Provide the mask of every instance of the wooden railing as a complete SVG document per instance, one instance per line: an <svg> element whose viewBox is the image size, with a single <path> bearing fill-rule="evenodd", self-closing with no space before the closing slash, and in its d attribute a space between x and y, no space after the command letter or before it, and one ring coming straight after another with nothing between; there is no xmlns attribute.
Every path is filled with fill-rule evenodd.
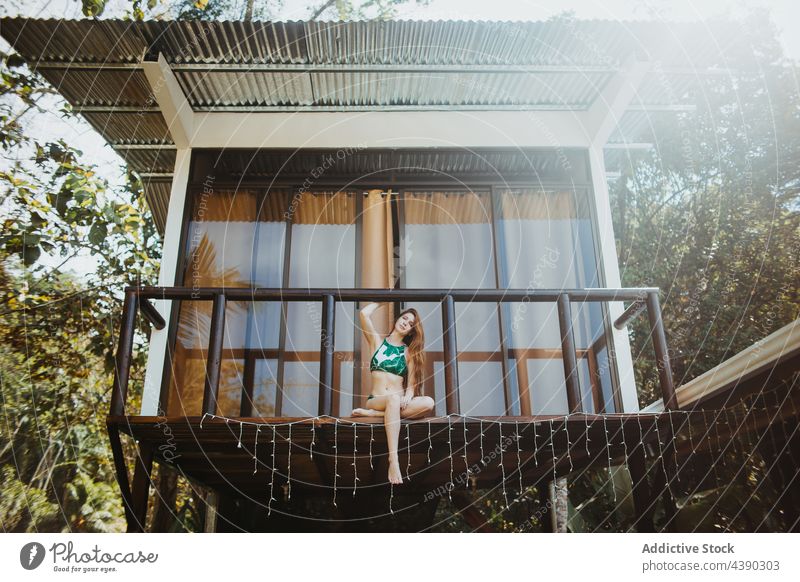
<svg viewBox="0 0 800 582"><path fill-rule="evenodd" d="M124 416L137 312L141 312L157 329L163 329L167 323L149 300L212 301L212 312L202 411L216 415L227 301L322 301L318 414L332 415L333 391L335 312L336 302L372 301L377 302L437 302L441 305L444 361L445 405L448 414L459 413L459 385L456 358L455 302L548 302L557 304L561 343L561 352L565 375L569 412L581 412L581 392L578 374L577 353L572 326L572 302L633 302L613 324L620 330L634 317L647 309L665 410L678 409L657 288L530 290L517 289L501 290L479 289L323 289L136 287L127 287L125 293L121 330L117 350L110 416Z"/></svg>

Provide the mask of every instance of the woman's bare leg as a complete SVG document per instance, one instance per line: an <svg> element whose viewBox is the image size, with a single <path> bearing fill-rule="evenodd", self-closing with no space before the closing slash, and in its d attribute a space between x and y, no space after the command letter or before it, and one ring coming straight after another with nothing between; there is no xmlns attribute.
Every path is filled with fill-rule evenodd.
<svg viewBox="0 0 800 582"><path fill-rule="evenodd" d="M386 401L384 413L384 421L386 429L389 461L388 480L394 484L402 484L402 475L399 467L398 446L400 427L400 406L401 398L399 394L391 394L386 396Z"/></svg>
<svg viewBox="0 0 800 582"><path fill-rule="evenodd" d="M375 396L367 401L366 408L357 408L352 411L352 416L383 416L387 438L388 457L389 462L388 479L392 484L402 484L402 476L399 466L398 450L401 414L400 407L401 397L399 393Z"/></svg>
<svg viewBox="0 0 800 582"><path fill-rule="evenodd" d="M433 411L435 404L432 398L427 396L418 396L413 398L405 408L401 410L401 418L422 418L429 415Z"/></svg>

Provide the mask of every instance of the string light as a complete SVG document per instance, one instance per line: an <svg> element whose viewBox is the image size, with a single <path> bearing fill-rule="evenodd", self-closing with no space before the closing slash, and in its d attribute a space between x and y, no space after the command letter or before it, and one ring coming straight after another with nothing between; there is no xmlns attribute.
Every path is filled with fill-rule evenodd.
<svg viewBox="0 0 800 582"><path fill-rule="evenodd" d="M254 469L253 474L256 474L257 470L258 461L257 460L257 454L258 436L259 432L260 434L261 427L259 426L256 430L254 446L254 453L253 457L254 461Z"/></svg>
<svg viewBox="0 0 800 582"><path fill-rule="evenodd" d="M370 464L370 468L374 470L373 463L373 452L372 454L373 446L372 444L374 440L374 425L370 423L370 433L369 452Z"/></svg>
<svg viewBox="0 0 800 582"><path fill-rule="evenodd" d="M553 460L553 475L554 491L557 477L556 470L556 462L557 464L554 445L554 437L553 422L552 417L549 421L550 437L550 442Z"/></svg>
<svg viewBox="0 0 800 582"><path fill-rule="evenodd" d="M625 423L624 419L620 419L620 431L622 435L622 438L624 454L626 461L629 457L629 454L626 441L625 434ZM627 461L624 466L628 473L632 480L632 475L630 474L630 470Z"/></svg>
<svg viewBox="0 0 800 582"><path fill-rule="evenodd" d="M665 479L665 484L671 496L672 492L670 488L670 480L666 471L666 464L664 461L664 450L662 446L660 435L660 431L658 429L658 418L656 418L654 424L658 446L660 463Z"/></svg>
<svg viewBox="0 0 800 582"><path fill-rule="evenodd" d="M504 450L504 445L502 431L502 421L499 425L499 435L500 461L502 485L502 490L506 508L508 508L508 501L506 489L505 485L506 481L505 471L504 464L503 456Z"/></svg>
<svg viewBox="0 0 800 582"><path fill-rule="evenodd" d="M353 464L354 470L353 496L354 498L356 494L357 484L359 480L357 476L357 456L356 458L357 450L357 425L353 424Z"/></svg>
<svg viewBox="0 0 800 582"><path fill-rule="evenodd" d="M309 449L310 457L313 461L313 449L315 442L315 427L316 423L312 419L311 426L311 432L312 436L310 445Z"/></svg>
<svg viewBox="0 0 800 582"><path fill-rule="evenodd" d="M589 442L590 441L589 434L589 425L588 416L584 416L586 428L586 433L585 431L586 439L586 447L587 457L590 457Z"/></svg>
<svg viewBox="0 0 800 582"><path fill-rule="evenodd" d="M467 479L465 479L465 488L469 489L469 476L471 472L469 467L468 456L467 428L467 423L466 418L463 421L464 452L463 456L465 464L465 468Z"/></svg>
<svg viewBox="0 0 800 582"><path fill-rule="evenodd" d="M268 504L268 516L272 515L271 514L271 509L272 501L275 500L274 495L274 480L276 465L275 447L276 439L276 427L274 424L272 427L272 467L270 484L270 498Z"/></svg>
<svg viewBox="0 0 800 582"><path fill-rule="evenodd" d="M290 499L291 488L292 425L296 423L311 424L311 443L309 449L309 457L313 460L313 449L316 443L315 433L316 423L327 417L334 421L334 482L333 505L337 507L338 480L341 476L338 472L338 418L325 415L299 420L279 423L251 422L223 417L204 412L200 420L200 429L204 428L205 418L225 420L226 425L230 425L231 421L238 422L240 426L237 448L242 448L244 423L255 426L253 459L254 467L253 474L257 474L258 464L258 444L261 428L267 426L271 428L273 433L272 438L273 447L268 510L270 516L272 501L276 501L274 496L275 476L277 469L276 450L277 428L286 425L288 433L287 488ZM748 417L752 416L753 434L759 440L759 425L756 416L758 400L765 401L763 394L756 396L756 406L745 407L741 415L737 414L738 407L731 411L735 422L728 419L728 407L718 411L732 431L738 432L748 425ZM500 438L500 461L503 484L503 496L508 508L503 438L502 424L514 424L517 447L516 453L520 492L523 487L521 434L518 420L498 421ZM464 457L467 475L471 474L468 453L467 421L471 420L479 422L479 439L482 465L487 465L483 443L484 430L483 423L485 419L456 414L463 421L464 441ZM353 436L354 496L357 489L357 481L361 481L357 474L357 425L370 426L370 441L369 446L370 468L374 469L373 460L374 422L351 422L354 432ZM553 459L553 479L557 478L557 470L558 458L555 451L555 433L554 421L551 417L549 421L551 451ZM697 439L692 426L693 413L686 411L678 411L687 413L685 423L688 423L688 438L691 451L697 453ZM452 483L454 470L453 460L452 423L452 415L447 415L448 431L448 447L450 455L450 483ZM715 476L719 480L716 465L723 450L718 425L720 423L713 423L717 442L717 457L712 464ZM571 413L563 418L567 441L567 455L570 462L570 471L575 470L570 451L573 444L570 439L568 424ZM603 415L604 431L606 439L608 463L611 473L611 441L607 426L607 416ZM533 454L535 465L538 466L538 432L535 423L530 423L533 427ZM410 479L410 469L411 459L410 426L406 424L406 437L408 448L407 478ZM664 449L657 417L654 424L659 452L663 459ZM432 436L432 423L428 421L428 443L427 458L430 465L433 447ZM591 454L589 443L591 426L588 417L584 415L587 454ZM702 409L702 421L707 428L704 437L711 441L711 425L708 421L706 411ZM637 415L641 447L645 442L641 418L642 413ZM675 439L677 436L671 410L667 412L669 425ZM628 447L623 424L622 429L623 448L627 459L631 452ZM750 439L750 431L745 430L746 439L752 448L748 461L755 453L755 447ZM662 462L662 469L667 480L666 485L671 494L671 480L667 473L665 463ZM676 456L674 460L676 472L674 479L679 482L680 464ZM777 404L773 420L780 415L783 405ZM793 413L797 413L794 399L789 398ZM393 487L391 487L390 509L393 514ZM772 406L764 406L763 411L772 412ZM774 439L774 435L770 432L770 437ZM616 501L616 489L613 489ZM449 489L448 497L452 500ZM787 430L782 426L784 434Z"/></svg>
<svg viewBox="0 0 800 582"><path fill-rule="evenodd" d="M289 424L288 429L288 434L287 438L288 442L287 467L287 496L290 501L291 497L291 463L292 441L292 426L293 425Z"/></svg>
<svg viewBox="0 0 800 582"><path fill-rule="evenodd" d="M483 432L484 434L483 425L483 421L482 419L478 422L480 422L479 426L480 436L480 445L481 463L485 466L486 464L483 445Z"/></svg>
<svg viewBox="0 0 800 582"><path fill-rule="evenodd" d="M451 419L450 415L447 416L448 422L448 445L449 449L450 471L450 478L448 484L451 487L447 487L448 491L448 499L452 502L451 493L452 486L453 480L453 470L452 447L451 434L450 434L452 430L451 425Z"/></svg>
<svg viewBox="0 0 800 582"><path fill-rule="evenodd" d="M567 457L569 461L570 467L570 472L574 471L573 463L570 452L572 447L572 444L569 437L569 433L567 419L565 418L564 426L567 440L567 447L566 451Z"/></svg>
<svg viewBox="0 0 800 582"><path fill-rule="evenodd" d="M611 444L607 428L606 416L603 414L603 423L605 435L608 464L609 483L612 489L614 497L614 502L617 502L616 488L613 479L612 463L611 452Z"/></svg>
<svg viewBox="0 0 800 582"><path fill-rule="evenodd" d="M334 454L334 467L333 490L333 506L337 508L336 499L337 488L338 468L338 428L338 422L334 422L334 441L333 448L336 452Z"/></svg>
<svg viewBox="0 0 800 582"><path fill-rule="evenodd" d="M410 431L410 424L406 423L406 430L407 452L407 456L406 479L411 480L410 474L411 460L411 454Z"/></svg>
<svg viewBox="0 0 800 582"><path fill-rule="evenodd" d="M538 446L536 441L537 439L537 432L538 423L534 423L533 426L534 431L533 438L534 450L534 454L533 452L534 458L535 466L538 467Z"/></svg>
<svg viewBox="0 0 800 582"><path fill-rule="evenodd" d="M519 476L519 487L520 495L522 494L523 484L522 474L521 457L521 445L522 437L519 431L518 421L515 421L515 427L517 438L516 437L517 445L517 465Z"/></svg>
<svg viewBox="0 0 800 582"><path fill-rule="evenodd" d="M428 444L429 444L427 452L427 460L429 465L431 461L430 456L430 452L433 448L431 434L431 424L432 423L428 422Z"/></svg>

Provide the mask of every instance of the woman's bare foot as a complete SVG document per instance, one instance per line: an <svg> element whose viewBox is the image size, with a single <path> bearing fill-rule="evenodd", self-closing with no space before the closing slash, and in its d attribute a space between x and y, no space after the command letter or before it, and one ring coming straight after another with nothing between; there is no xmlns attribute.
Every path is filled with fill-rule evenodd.
<svg viewBox="0 0 800 582"><path fill-rule="evenodd" d="M351 416L384 416L384 412L376 410L363 408L357 408L352 411Z"/></svg>
<svg viewBox="0 0 800 582"><path fill-rule="evenodd" d="M399 467L399 463L397 459L389 461L388 478L390 483L397 484L402 484L402 474Z"/></svg>

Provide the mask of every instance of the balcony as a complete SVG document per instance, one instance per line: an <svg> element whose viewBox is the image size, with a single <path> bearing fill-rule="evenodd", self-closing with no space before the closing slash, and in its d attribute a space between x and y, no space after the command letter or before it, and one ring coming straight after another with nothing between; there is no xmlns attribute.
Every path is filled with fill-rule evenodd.
<svg viewBox="0 0 800 582"><path fill-rule="evenodd" d="M513 491L587 467L627 464L633 479L633 496L644 530L651 517L660 475L666 478L676 433L672 417L677 408L657 288L532 290L442 289L339 289L127 287L126 291L108 425L120 485L131 531L139 531L147 505L147 489L154 460L177 467L185 476L216 490L263 499L268 512L293 496L307 495L328 498L336 510L356 518L360 512L395 510L392 503L423 505L435 490L451 497L463 488L500 486L510 503ZM381 419L334 416L334 338L336 302L436 302L442 317L445 415L402 421L399 454L406 482L391 488L386 480L386 441ZM459 411L455 302L548 302L557 306L568 415L531 415L530 407L522 404L519 415L512 415L507 389L505 416L470 416ZM261 417L248 414L247 398L242 397L242 414L235 417L219 415L218 406L227 302L318 301L322 305L317 416L309 417ZM583 413L572 313L574 303L627 301L629 305L613 325L621 330L629 320L647 311L658 368L664 412L655 414ZM126 408L136 319L139 313L160 330L167 324L150 301L156 299L164 301L211 301L212 307L201 416L156 417L134 414ZM126 433L138 441L139 454L131 486L122 452L120 433ZM664 469L653 473L654 485L649 486L645 458L652 455ZM679 427L687 427L691 415L684 411ZM519 378L520 393L528 384Z"/></svg>

